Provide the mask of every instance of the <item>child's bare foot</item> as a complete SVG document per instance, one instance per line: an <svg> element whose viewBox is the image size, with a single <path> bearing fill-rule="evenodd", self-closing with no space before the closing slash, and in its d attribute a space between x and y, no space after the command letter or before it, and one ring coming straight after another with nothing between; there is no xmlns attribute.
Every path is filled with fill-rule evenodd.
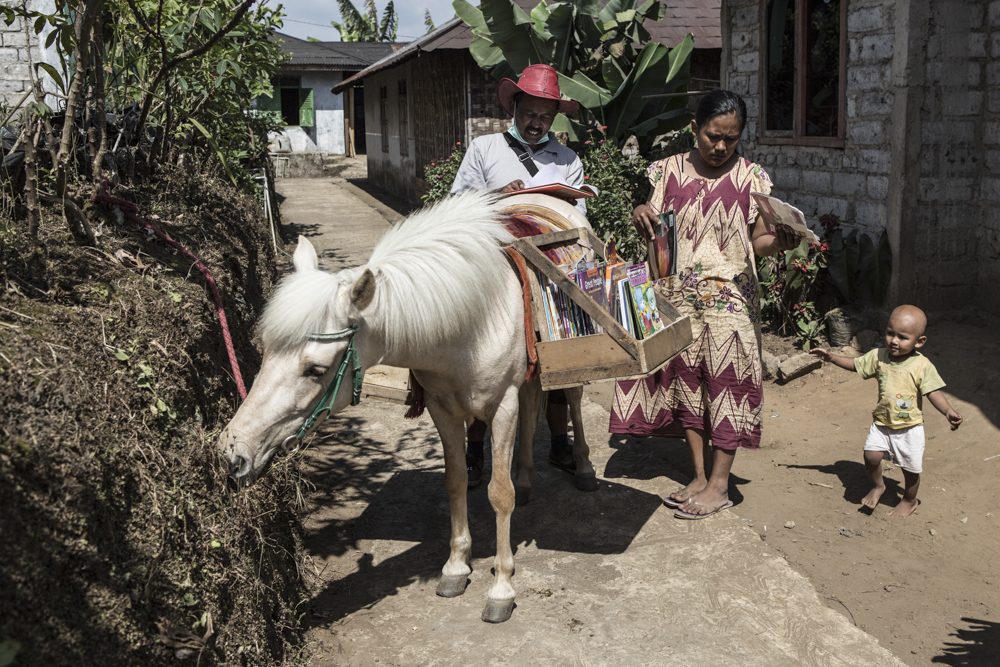
<svg viewBox="0 0 1000 667"><path fill-rule="evenodd" d="M879 486L875 486L865 497L862 501L862 506L872 509L876 508L882 495L886 488L884 484Z"/></svg>
<svg viewBox="0 0 1000 667"><path fill-rule="evenodd" d="M911 501L903 499L899 503L895 508L888 512L889 517L906 518L917 508L919 501L915 499Z"/></svg>

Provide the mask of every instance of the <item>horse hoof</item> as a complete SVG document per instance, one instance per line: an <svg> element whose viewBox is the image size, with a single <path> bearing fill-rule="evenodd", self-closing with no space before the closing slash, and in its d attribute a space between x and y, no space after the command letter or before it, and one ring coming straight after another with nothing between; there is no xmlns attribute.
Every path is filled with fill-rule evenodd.
<svg viewBox="0 0 1000 667"><path fill-rule="evenodd" d="M590 472L592 473L579 473L575 474L575 484L578 489L585 492L593 492L598 490L598 483L596 477L596 473Z"/></svg>
<svg viewBox="0 0 1000 667"><path fill-rule="evenodd" d="M497 601L488 600L487 604L482 613L482 621L490 623L501 623L506 621L511 617L514 605L514 600Z"/></svg>
<svg viewBox="0 0 1000 667"><path fill-rule="evenodd" d="M515 506L524 506L529 502L531 489L528 487L515 487Z"/></svg>
<svg viewBox="0 0 1000 667"><path fill-rule="evenodd" d="M450 598L461 596L465 591L468 581L467 575L457 575L451 576L443 575L440 580L436 590L436 594L441 597Z"/></svg>

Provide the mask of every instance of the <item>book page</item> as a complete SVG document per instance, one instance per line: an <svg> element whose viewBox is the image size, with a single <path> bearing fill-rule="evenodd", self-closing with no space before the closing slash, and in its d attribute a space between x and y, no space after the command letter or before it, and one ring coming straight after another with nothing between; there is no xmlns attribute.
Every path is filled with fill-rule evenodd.
<svg viewBox="0 0 1000 667"><path fill-rule="evenodd" d="M532 188L547 185L555 184L568 185L558 167L553 163L543 165L525 186L525 188Z"/></svg>
<svg viewBox="0 0 1000 667"><path fill-rule="evenodd" d="M812 230L808 228L804 216L800 210L793 206L774 197L756 192L750 192L751 196L758 205L758 211L762 218L769 233L774 234L777 226L783 224L790 228L799 238L812 243L818 243L819 239Z"/></svg>

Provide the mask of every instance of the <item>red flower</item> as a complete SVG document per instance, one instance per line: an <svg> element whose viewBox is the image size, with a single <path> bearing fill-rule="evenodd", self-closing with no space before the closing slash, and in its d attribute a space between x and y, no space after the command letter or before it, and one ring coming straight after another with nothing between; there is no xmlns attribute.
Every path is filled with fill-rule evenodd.
<svg viewBox="0 0 1000 667"><path fill-rule="evenodd" d="M584 176L584 180L588 180L589 178L589 176Z"/></svg>

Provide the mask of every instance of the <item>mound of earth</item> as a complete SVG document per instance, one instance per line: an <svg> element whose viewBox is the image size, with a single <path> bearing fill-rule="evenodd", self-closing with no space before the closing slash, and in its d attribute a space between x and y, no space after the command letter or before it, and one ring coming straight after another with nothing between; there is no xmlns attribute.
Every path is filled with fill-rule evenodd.
<svg viewBox="0 0 1000 667"><path fill-rule="evenodd" d="M230 488L215 449L217 433L236 409L238 397L215 308L202 277L187 259L110 208L99 206L88 211L101 231L101 248L78 247L54 210L45 211L38 245L26 238L24 222L0 221L0 401L4 415L0 430L0 664L13 655L14 665L173 665L186 656L203 665L277 665L294 659L300 639L296 608L302 594L295 560L301 534L295 509L300 494L297 471L279 463L267 482L241 491ZM141 214L203 260L219 285L243 377L252 379L261 362L250 336L276 274L271 236L257 200L195 171L176 171L135 190L120 188L112 194L137 204Z"/></svg>

